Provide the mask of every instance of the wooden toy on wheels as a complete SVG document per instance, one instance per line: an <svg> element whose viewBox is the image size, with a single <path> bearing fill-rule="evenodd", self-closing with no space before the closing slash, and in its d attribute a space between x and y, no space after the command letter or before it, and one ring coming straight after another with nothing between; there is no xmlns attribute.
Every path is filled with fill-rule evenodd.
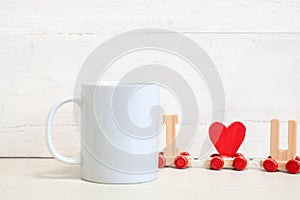
<svg viewBox="0 0 300 200"><path fill-rule="evenodd" d="M159 168L162 168L166 166L171 166L175 167L179 169L183 169L189 166L191 166L192 160L191 155L187 152L183 152L179 153L179 151L177 147L176 146L176 125L178 122L178 116L176 115L165 115L164 118L164 122L166 125L166 146L164 149L164 151L159 154Z"/></svg>
<svg viewBox="0 0 300 200"><path fill-rule="evenodd" d="M279 147L280 129L280 124L279 120L275 119L274 118L271 122L270 146L270 155L267 159L263 160L261 160L260 164L266 171L270 172L274 172L278 170L285 171L290 172L288 173L294 174L298 173L300 169L300 159L297 155L296 157L297 147L297 125L296 121L290 120L288 123L288 149L284 150L283 150Z"/></svg>
<svg viewBox="0 0 300 200"><path fill-rule="evenodd" d="M227 168L239 170L243 170L247 167L248 163L247 159L240 153L236 153L245 138L246 128L241 122L235 122L228 126L228 128L220 122L215 122L210 126L209 130L209 134L211 142L212 142L219 154L214 154L207 158L206 162L206 166L210 168L215 170L219 170L223 168Z"/></svg>

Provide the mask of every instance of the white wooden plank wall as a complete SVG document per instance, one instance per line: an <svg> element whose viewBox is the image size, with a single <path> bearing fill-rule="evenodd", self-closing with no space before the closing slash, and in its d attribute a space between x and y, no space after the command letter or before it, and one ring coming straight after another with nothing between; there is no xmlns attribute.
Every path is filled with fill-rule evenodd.
<svg viewBox="0 0 300 200"><path fill-rule="evenodd" d="M157 28L168 29L180 32L191 38L204 48L215 64L223 80L226 96L226 122L241 120L246 123L248 130L247 137L241 151L250 156L264 156L268 155L269 133L269 121L273 118L279 118L286 122L290 119L300 120L300 0L259 0L249 1L227 0L213 0L209 1L195 0L186 1L176 0L150 0L138 1L104 0L100 1L94 0L51 0L46 1L32 0L0 0L0 156L15 157L50 156L45 144L44 130L46 117L51 106L63 97L72 95L75 80L82 63L91 52L104 41L122 32L143 28ZM170 56L149 51L151 52L141 52L118 61L106 76L106 80L115 80L131 67L141 64L157 63L172 66L189 79L197 95L200 107L200 124L187 123L181 126L199 126L199 134L190 149L192 153L197 154L206 136L210 120L211 107L209 94L205 88L205 84L189 70L189 66ZM54 137L57 148L66 155L72 155L78 151L79 143L72 114L72 105L62 108L55 119L54 129L55 133ZM168 93L163 100L167 112L178 112L177 101L166 101ZM283 137L288 131L284 122Z"/></svg>

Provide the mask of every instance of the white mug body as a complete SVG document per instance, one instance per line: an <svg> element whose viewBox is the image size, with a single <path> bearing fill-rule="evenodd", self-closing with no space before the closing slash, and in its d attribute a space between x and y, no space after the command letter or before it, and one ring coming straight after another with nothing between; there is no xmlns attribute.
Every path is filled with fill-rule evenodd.
<svg viewBox="0 0 300 200"><path fill-rule="evenodd" d="M47 142L50 152L59 160L65 163L81 165L81 173L82 179L93 182L102 183L134 183L147 182L153 180L157 177L158 165L158 136L159 126L161 119L159 109L156 109L159 104L159 86L154 84L124 83L102 83L98 84L88 83L81 86L81 96L78 101L74 98L66 99L54 106L49 115L47 123ZM60 106L67 102L76 101L80 108L80 137L81 145L80 156L74 159L65 157L58 153L53 146L51 138L51 126L54 114Z"/></svg>

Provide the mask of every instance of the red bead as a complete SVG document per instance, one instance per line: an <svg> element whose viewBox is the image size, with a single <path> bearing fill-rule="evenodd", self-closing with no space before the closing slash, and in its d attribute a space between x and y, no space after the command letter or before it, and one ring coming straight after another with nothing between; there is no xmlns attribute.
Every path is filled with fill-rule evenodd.
<svg viewBox="0 0 300 200"><path fill-rule="evenodd" d="M175 164L176 168L181 169L183 169L187 167L188 165L188 160L185 156L181 155L180 155L176 157L174 161L174 166Z"/></svg>
<svg viewBox="0 0 300 200"><path fill-rule="evenodd" d="M286 165L286 169L289 173L294 174L298 173L300 168L300 163L299 161L295 159L292 159L288 161Z"/></svg>
<svg viewBox="0 0 300 200"><path fill-rule="evenodd" d="M236 157L240 156L244 157L244 155L240 153L236 153L235 156Z"/></svg>
<svg viewBox="0 0 300 200"><path fill-rule="evenodd" d="M160 154L159 155L158 162L159 160L158 164L158 168L164 168L166 164L166 159L164 155Z"/></svg>
<svg viewBox="0 0 300 200"><path fill-rule="evenodd" d="M224 165L224 161L221 157L217 156L213 157L210 164L212 169L216 170L220 170Z"/></svg>
<svg viewBox="0 0 300 200"><path fill-rule="evenodd" d="M300 161L300 157L298 156L296 156L295 159L299 161Z"/></svg>
<svg viewBox="0 0 300 200"><path fill-rule="evenodd" d="M181 152L180 155L186 156L190 156L191 155L187 152Z"/></svg>
<svg viewBox="0 0 300 200"><path fill-rule="evenodd" d="M233 164L234 168L237 170L242 170L246 168L247 164L247 160L242 156L238 156L234 159Z"/></svg>
<svg viewBox="0 0 300 200"><path fill-rule="evenodd" d="M263 163L263 166L266 171L270 172L274 172L276 171L278 167L278 163L276 162L277 161L271 158L266 159Z"/></svg>

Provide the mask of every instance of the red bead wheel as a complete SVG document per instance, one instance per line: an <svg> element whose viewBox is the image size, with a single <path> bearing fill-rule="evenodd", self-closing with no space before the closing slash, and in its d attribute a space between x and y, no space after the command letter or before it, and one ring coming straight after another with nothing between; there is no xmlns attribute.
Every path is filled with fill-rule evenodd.
<svg viewBox="0 0 300 200"><path fill-rule="evenodd" d="M216 156L214 157L213 157L210 163L211 168L215 170L220 170L224 165L224 161L220 156Z"/></svg>
<svg viewBox="0 0 300 200"><path fill-rule="evenodd" d="M292 159L288 161L286 165L286 170L291 174L295 174L299 172L300 167L300 163L299 161L295 159Z"/></svg>
<svg viewBox="0 0 300 200"><path fill-rule="evenodd" d="M186 156L190 156L191 155L187 152L181 152L180 155Z"/></svg>
<svg viewBox="0 0 300 200"><path fill-rule="evenodd" d="M236 157L235 158L233 162L233 165L236 170L241 170L245 169L247 165L247 160L242 156L240 155Z"/></svg>
<svg viewBox="0 0 300 200"><path fill-rule="evenodd" d="M158 162L158 168L164 168L166 164L166 159L164 155L160 154L159 153Z"/></svg>
<svg viewBox="0 0 300 200"><path fill-rule="evenodd" d="M266 171L271 172L275 172L277 170L278 166L278 165L277 161L271 158L266 159L263 163L263 166Z"/></svg>
<svg viewBox="0 0 300 200"><path fill-rule="evenodd" d="M241 156L243 157L245 156L241 153L237 153L236 152L235 157Z"/></svg>
<svg viewBox="0 0 300 200"><path fill-rule="evenodd" d="M183 169L187 167L188 165L188 160L185 156L181 155L177 156L174 160L174 166L175 164L176 168L181 169Z"/></svg>

